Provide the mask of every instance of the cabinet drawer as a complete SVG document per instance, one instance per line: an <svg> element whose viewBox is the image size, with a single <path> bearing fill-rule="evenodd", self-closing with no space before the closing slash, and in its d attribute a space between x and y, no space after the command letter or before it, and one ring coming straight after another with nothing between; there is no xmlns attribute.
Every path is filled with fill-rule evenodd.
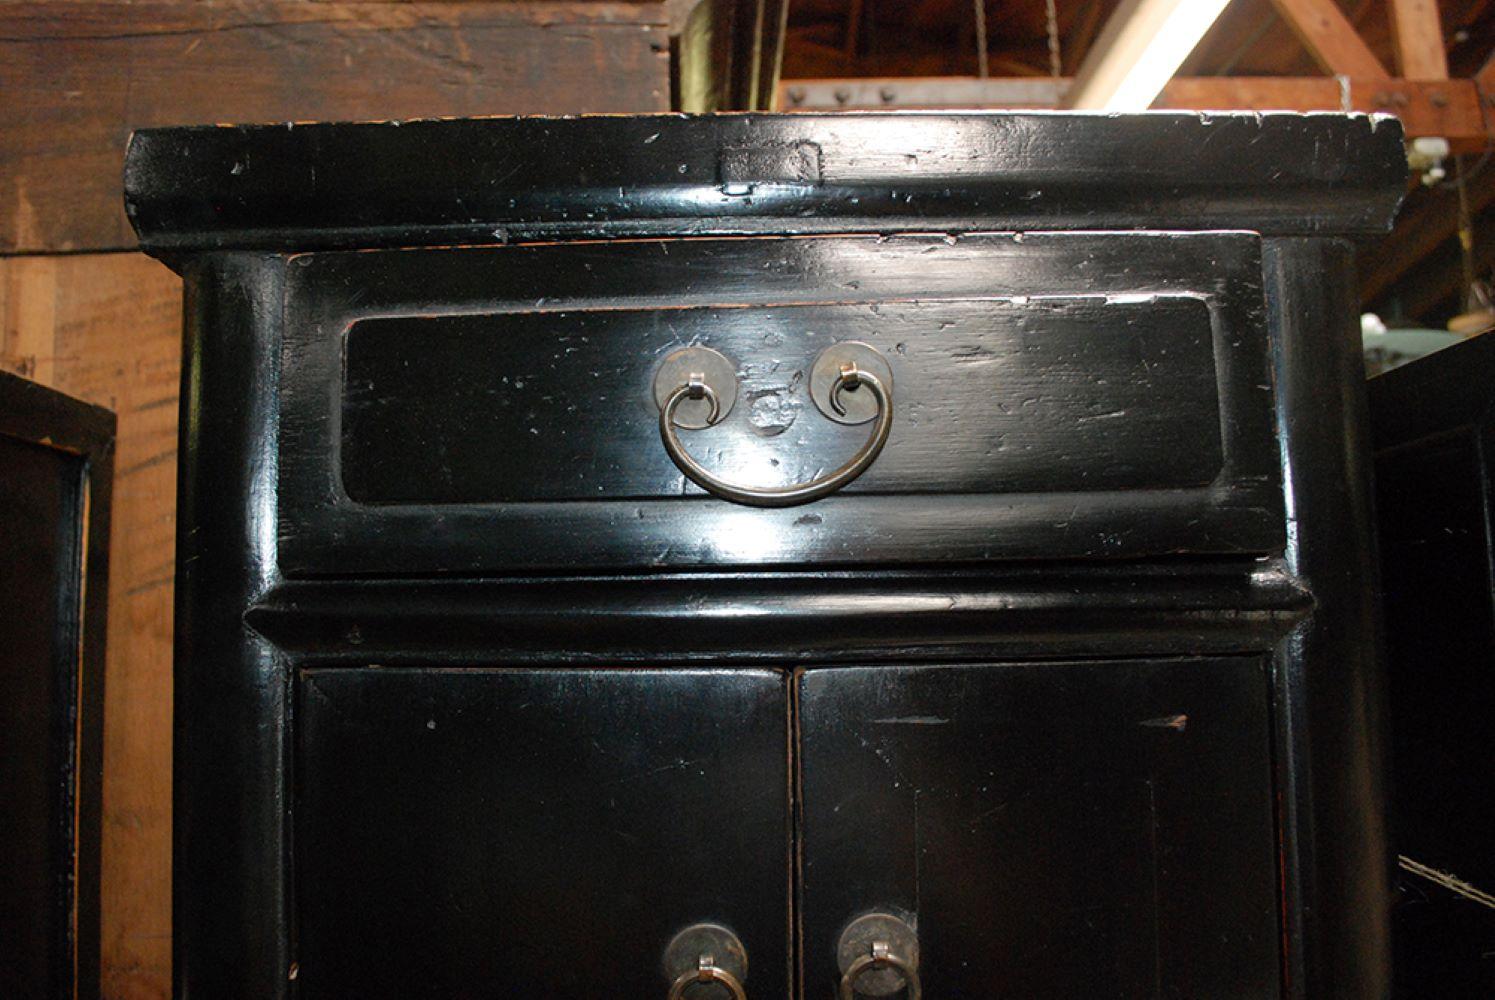
<svg viewBox="0 0 1495 1000"><path fill-rule="evenodd" d="M716 564L759 565L1261 552L1280 546L1282 526L1257 239L1252 234L1073 233L946 237L684 240L301 256L291 261L281 424L281 566L290 573L440 572ZM781 487L819 477L864 447L870 426L839 423L812 397L814 363L823 350L850 340L867 346L884 361L892 416L886 445L865 473L840 491L801 507L759 510L718 499L688 480L661 444L655 373L681 347L710 348L726 359L734 399L717 425L679 434L712 473L754 487Z"/></svg>

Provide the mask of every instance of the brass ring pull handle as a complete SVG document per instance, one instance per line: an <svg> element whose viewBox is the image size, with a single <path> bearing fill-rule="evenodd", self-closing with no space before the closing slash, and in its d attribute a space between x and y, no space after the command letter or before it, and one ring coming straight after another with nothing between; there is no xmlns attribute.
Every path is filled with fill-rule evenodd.
<svg viewBox="0 0 1495 1000"><path fill-rule="evenodd" d="M701 922L685 927L674 936L665 949L662 970L669 987L668 1000L703 1000L707 997L721 998L724 988L731 1000L747 1000L743 983L748 979L748 958L746 949L738 936L726 926L710 922ZM692 989L699 984L702 988Z"/></svg>
<svg viewBox="0 0 1495 1000"><path fill-rule="evenodd" d="M709 956L701 956L695 969L688 970L676 978L669 989L668 1000L685 1000L687 990L692 984L714 982L724 985L731 994L733 1000L746 1000L745 989L737 977L725 969L714 964L714 960Z"/></svg>
<svg viewBox="0 0 1495 1000"><path fill-rule="evenodd" d="M660 411L660 435L666 451L679 469L693 482L720 498L741 504L759 507L785 507L814 501L840 489L860 476L877 458L887 441L893 420L893 405L883 381L854 362L841 365L830 392L830 405L839 415L846 412L840 394L849 389L863 387L875 397L877 418L869 439L853 457L832 472L807 482L778 487L754 487L731 483L712 474L690 456L678 437L675 418L676 409L687 399L704 399L712 406L707 426L719 420L721 407L718 395L700 373L692 373L669 394Z"/></svg>
<svg viewBox="0 0 1495 1000"><path fill-rule="evenodd" d="M919 974L920 946L912 915L873 910L853 919L842 931L836 947L836 963L841 975L838 997L842 1000L852 1000L856 997L881 998L897 995L912 1000L922 1000L922 987Z"/></svg>
<svg viewBox="0 0 1495 1000"><path fill-rule="evenodd" d="M839 1000L854 1000L856 993L856 984L863 974L878 969L891 969L900 974L906 983L906 1000L922 1000L921 982L915 965L892 951L888 943L883 941L874 941L871 946L869 952L855 959L846 969L840 982Z"/></svg>

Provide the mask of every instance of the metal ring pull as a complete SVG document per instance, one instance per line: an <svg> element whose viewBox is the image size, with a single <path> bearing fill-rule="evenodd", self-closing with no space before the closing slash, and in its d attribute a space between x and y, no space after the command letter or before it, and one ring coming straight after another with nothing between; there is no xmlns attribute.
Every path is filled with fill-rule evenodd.
<svg viewBox="0 0 1495 1000"><path fill-rule="evenodd" d="M684 1000L687 990L692 984L715 982L724 985L731 993L733 1000L746 1000L745 989L737 977L722 967L715 965L713 956L701 955L695 969L688 970L674 980L668 994L668 1000Z"/></svg>
<svg viewBox="0 0 1495 1000"><path fill-rule="evenodd" d="M731 1000L747 1000L743 983L748 979L748 956L742 941L735 933L721 924L703 922L691 925L678 932L666 947L663 960L663 972L669 984L668 1000L703 1000L707 997L720 998L724 987Z"/></svg>
<svg viewBox="0 0 1495 1000"><path fill-rule="evenodd" d="M660 433L665 449L679 469L693 482L717 496L736 503L760 507L785 507L817 500L845 486L860 476L876 459L886 443L892 425L893 406L886 387L877 376L853 363L842 364L830 394L831 407L840 415L846 412L840 398L842 391L863 386L876 398L877 419L868 441L850 460L830 473L807 482L778 487L752 487L728 482L712 474L693 459L679 440L675 422L675 410L684 400L705 398L713 406L708 426L718 419L720 407L716 392L705 381L703 375L693 372L669 394L660 411Z"/></svg>
<svg viewBox="0 0 1495 1000"><path fill-rule="evenodd" d="M859 995L874 999L899 995L911 1000L921 1000L922 987L918 971L920 966L920 946L910 913L901 915L885 911L871 911L853 919L842 931L836 947L836 965L842 974L839 991L840 1000L850 1000Z"/></svg>
<svg viewBox="0 0 1495 1000"><path fill-rule="evenodd" d="M906 1000L922 1000L922 988L917 968L912 962L896 954L886 941L873 941L868 953L854 960L846 969L840 982L839 1000L854 1000L856 993L856 984L863 974L879 969L891 969L900 974L906 983Z"/></svg>

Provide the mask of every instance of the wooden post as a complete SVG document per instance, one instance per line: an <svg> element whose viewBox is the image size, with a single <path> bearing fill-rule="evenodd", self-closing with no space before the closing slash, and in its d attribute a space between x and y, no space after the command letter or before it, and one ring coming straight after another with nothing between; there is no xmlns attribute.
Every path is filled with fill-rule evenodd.
<svg viewBox="0 0 1495 1000"><path fill-rule="evenodd" d="M1391 23L1400 74L1409 79L1448 79L1448 67L1437 0L1390 0Z"/></svg>

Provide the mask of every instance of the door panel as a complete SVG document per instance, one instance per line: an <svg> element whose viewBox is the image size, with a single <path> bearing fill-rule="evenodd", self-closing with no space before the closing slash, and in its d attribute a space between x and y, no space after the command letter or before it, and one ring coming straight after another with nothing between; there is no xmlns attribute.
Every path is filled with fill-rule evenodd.
<svg viewBox="0 0 1495 1000"><path fill-rule="evenodd" d="M114 414L0 370L0 859L0 997L18 1000L96 1000L100 994L99 886L103 698Z"/></svg>
<svg viewBox="0 0 1495 1000"><path fill-rule="evenodd" d="M6 860L0 897L0 996L54 998L70 995L71 825L72 784L75 779L73 728L77 674L77 579L79 574L83 463L77 456L0 435L0 589L6 604L0 623L0 761L0 841Z"/></svg>
<svg viewBox="0 0 1495 1000"><path fill-rule="evenodd" d="M916 923L925 995L941 997L1274 997L1280 989L1267 681L1262 660L1243 658L810 670L799 676L803 830L802 920L806 998L830 998L837 982L836 943L844 924L864 912L882 909Z"/></svg>
<svg viewBox="0 0 1495 1000"><path fill-rule="evenodd" d="M295 832L298 979L302 997L663 997L668 988L660 962L673 933L699 920L725 924L741 938L749 959L748 989L756 996L787 996L788 833L787 696L784 674L763 670L457 670L375 669L305 671L298 682ZM692 992L707 1000L714 986Z"/></svg>

